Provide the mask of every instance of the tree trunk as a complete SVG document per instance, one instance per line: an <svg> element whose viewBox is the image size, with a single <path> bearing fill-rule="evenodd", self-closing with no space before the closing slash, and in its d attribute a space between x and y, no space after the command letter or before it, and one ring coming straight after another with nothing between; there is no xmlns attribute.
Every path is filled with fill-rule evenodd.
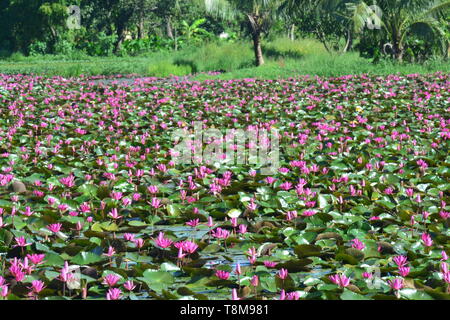
<svg viewBox="0 0 450 320"><path fill-rule="evenodd" d="M175 51L178 51L178 37L176 29L174 31L173 41L174 39L174 47Z"/></svg>
<svg viewBox="0 0 450 320"><path fill-rule="evenodd" d="M119 27L117 31L118 39L115 46L114 53L117 54L119 53L122 44L125 39L125 28L121 28Z"/></svg>
<svg viewBox="0 0 450 320"><path fill-rule="evenodd" d="M349 28L347 34L347 40L345 48L344 47L343 53L345 53L351 50L353 45L353 35L351 29L352 28Z"/></svg>
<svg viewBox="0 0 450 320"><path fill-rule="evenodd" d="M145 18L144 13L146 9L145 2L145 0L141 0L139 4L140 9L139 12L138 17L139 15L139 19L137 27L138 31L138 39L143 39L145 36Z"/></svg>
<svg viewBox="0 0 450 320"><path fill-rule="evenodd" d="M142 16L140 19L137 28L138 26L138 39L143 39L145 37L144 26L144 20Z"/></svg>
<svg viewBox="0 0 450 320"><path fill-rule="evenodd" d="M393 47L392 45L394 59L395 58L398 62L403 62L404 49L403 45L401 41L402 36L400 30L395 26L393 26L392 29Z"/></svg>
<svg viewBox="0 0 450 320"><path fill-rule="evenodd" d="M166 19L166 31L168 38L173 39L174 39L173 31L171 22L171 18L169 15Z"/></svg>
<svg viewBox="0 0 450 320"><path fill-rule="evenodd" d="M294 41L295 39L295 24L293 24L290 26L289 35L290 40Z"/></svg>
<svg viewBox="0 0 450 320"><path fill-rule="evenodd" d="M444 59L447 60L449 59L450 53L450 41L448 41L447 44L446 48L446 52L444 54Z"/></svg>
<svg viewBox="0 0 450 320"><path fill-rule="evenodd" d="M404 49L399 40L397 39L395 39L393 46L393 51L394 57L398 62L402 62L403 60L404 53Z"/></svg>
<svg viewBox="0 0 450 320"><path fill-rule="evenodd" d="M256 65L257 67L264 65L264 58L262 53L261 40L261 31L259 30L255 30L253 33L253 41L255 57Z"/></svg>
<svg viewBox="0 0 450 320"><path fill-rule="evenodd" d="M320 31L316 29L315 32L319 40L323 45L326 50L329 54L332 54L332 52L327 42L323 33L323 32Z"/></svg>

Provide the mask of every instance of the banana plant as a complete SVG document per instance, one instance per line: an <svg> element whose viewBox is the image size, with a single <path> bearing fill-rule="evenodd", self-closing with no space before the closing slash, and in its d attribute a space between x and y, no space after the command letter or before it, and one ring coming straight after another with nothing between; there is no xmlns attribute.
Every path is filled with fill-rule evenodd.
<svg viewBox="0 0 450 320"><path fill-rule="evenodd" d="M181 23L181 31L188 41L194 38L200 37L201 35L205 36L209 35L209 32L201 27L202 25L206 23L207 20L204 18L195 21L191 24L190 24L184 20Z"/></svg>
<svg viewBox="0 0 450 320"><path fill-rule="evenodd" d="M256 66L260 66L264 64L264 60L261 42L262 35L270 29L273 21L281 17L278 10L286 0L200 0L202 1L207 12L227 20L231 20L238 19L245 20L249 23L252 37L255 56L255 60Z"/></svg>
<svg viewBox="0 0 450 320"><path fill-rule="evenodd" d="M408 36L413 34L423 36L426 32L430 33L441 43L443 48L447 48L449 40L445 33L445 27L443 23L443 15L450 6L450 0L380 0L375 3L376 7L370 5L363 1L348 4L351 14L348 18L352 20L356 32L361 32L366 25L366 21L374 21L380 25L386 34L390 42L388 44L392 49L393 55L396 60L402 61L406 50L405 45ZM382 9L378 13L375 8Z"/></svg>

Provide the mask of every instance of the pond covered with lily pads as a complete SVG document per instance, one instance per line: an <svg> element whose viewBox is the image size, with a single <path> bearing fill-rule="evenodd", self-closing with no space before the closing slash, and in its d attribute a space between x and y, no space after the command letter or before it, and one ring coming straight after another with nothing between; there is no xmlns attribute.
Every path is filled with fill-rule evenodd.
<svg viewBox="0 0 450 320"><path fill-rule="evenodd" d="M439 299L450 299L448 261L450 246L448 224L450 208L450 74L375 77L365 75L334 78L305 77L283 80L191 81L187 79L127 78L70 78L17 75L0 75L0 299L132 299ZM173 161L173 132L181 129L188 135L194 135L194 121L203 122L203 129L215 128L224 133L228 129L259 130L276 129L279 134L280 168L271 174L263 174L262 165L233 163L229 161L180 164Z"/></svg>

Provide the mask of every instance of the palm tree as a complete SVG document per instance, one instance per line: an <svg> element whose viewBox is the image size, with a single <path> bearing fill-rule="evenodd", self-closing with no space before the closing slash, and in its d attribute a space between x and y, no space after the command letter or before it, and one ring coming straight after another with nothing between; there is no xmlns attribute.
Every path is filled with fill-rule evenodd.
<svg viewBox="0 0 450 320"><path fill-rule="evenodd" d="M448 45L448 40L445 34L444 24L442 23L444 11L450 7L450 0L380 0L375 3L382 11L381 20L370 5L362 1L347 4L352 14L349 18L353 20L355 31L360 32L365 26L367 19L379 19L382 27L386 33L392 47L393 55L396 60L402 61L405 51L405 42L409 34L422 34L425 32L431 32L442 44L446 49Z"/></svg>
<svg viewBox="0 0 450 320"><path fill-rule="evenodd" d="M202 0L205 6L207 12L227 20L242 18L246 19L249 23L252 36L256 65L260 66L264 64L264 59L261 44L261 38L263 33L269 30L271 23L280 16L278 8L286 1L280 0Z"/></svg>
<svg viewBox="0 0 450 320"><path fill-rule="evenodd" d="M350 19L344 15L346 11L346 3L352 0L287 0L280 6L280 11L287 14L292 20L300 22L308 31L313 33L316 37L324 46L329 53L336 51L346 52L351 48L353 40L353 27ZM343 36L347 39L344 47L341 46L341 40Z"/></svg>

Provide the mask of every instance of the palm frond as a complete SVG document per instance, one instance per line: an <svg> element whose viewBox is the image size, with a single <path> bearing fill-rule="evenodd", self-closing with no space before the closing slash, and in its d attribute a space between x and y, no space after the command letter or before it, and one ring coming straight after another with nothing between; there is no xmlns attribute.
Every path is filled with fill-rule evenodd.
<svg viewBox="0 0 450 320"><path fill-rule="evenodd" d="M350 19L353 21L354 27L355 32L361 32L367 24L368 21L372 21L376 25L383 26L384 23L376 11L372 7L361 1L357 4L353 3L347 3L347 8L351 13Z"/></svg>
<svg viewBox="0 0 450 320"><path fill-rule="evenodd" d="M221 18L225 20L230 20L235 18L238 13L236 8L231 1L223 0L203 0L204 2L205 8L207 12L213 15Z"/></svg>

